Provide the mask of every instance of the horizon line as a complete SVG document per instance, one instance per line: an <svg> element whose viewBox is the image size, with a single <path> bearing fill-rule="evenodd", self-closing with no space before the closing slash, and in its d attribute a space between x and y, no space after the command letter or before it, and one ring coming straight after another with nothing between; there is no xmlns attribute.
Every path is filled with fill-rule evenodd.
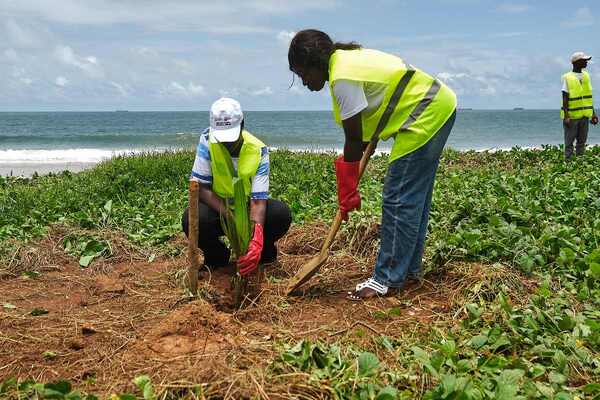
<svg viewBox="0 0 600 400"><path fill-rule="evenodd" d="M179 110L167 109L116 109L78 110L44 109L32 109L30 110L0 110L0 113L32 113L55 112L71 112L75 113L96 112L116 113L137 112L209 112L208 108L205 110L201 109L197 110L183 109ZM502 108L486 108L464 107L458 107L456 111L555 111L555 108L528 108L524 107ZM243 112L331 112L331 109L274 109L270 110L264 109L248 109Z"/></svg>

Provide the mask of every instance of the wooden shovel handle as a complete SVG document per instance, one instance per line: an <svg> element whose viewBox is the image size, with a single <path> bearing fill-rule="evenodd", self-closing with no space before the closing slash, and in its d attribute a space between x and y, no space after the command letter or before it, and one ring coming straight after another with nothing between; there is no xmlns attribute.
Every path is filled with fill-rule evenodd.
<svg viewBox="0 0 600 400"><path fill-rule="evenodd" d="M189 188L189 210L188 219L189 223L188 242L188 255L189 263L186 280L187 285L192 294L196 295L198 284L198 273L200 265L199 258L198 242L199 232L199 183L195 181L190 181Z"/></svg>
<svg viewBox="0 0 600 400"><path fill-rule="evenodd" d="M338 209L328 234L324 242L320 252L321 256L325 256L331 246L334 239L338 232L342 222L342 215L340 210ZM367 165L370 158L374 152L378 141L378 137L374 137L369 143L362 156L359 165L359 174L358 183L362 177Z"/></svg>

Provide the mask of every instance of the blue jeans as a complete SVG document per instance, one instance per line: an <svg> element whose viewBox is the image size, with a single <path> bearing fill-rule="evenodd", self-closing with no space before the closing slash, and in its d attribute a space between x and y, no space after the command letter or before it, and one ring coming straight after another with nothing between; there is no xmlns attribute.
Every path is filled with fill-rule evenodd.
<svg viewBox="0 0 600 400"><path fill-rule="evenodd" d="M432 138L427 143L417 150L393 161L389 166L384 182L382 216L380 231L380 246L373 277L376 281L386 286L397 288L402 287L407 277L418 277L421 272L421 264L427 230L430 206L436 171L442 151L455 121L456 113L454 113ZM400 136L395 140L401 140Z"/></svg>

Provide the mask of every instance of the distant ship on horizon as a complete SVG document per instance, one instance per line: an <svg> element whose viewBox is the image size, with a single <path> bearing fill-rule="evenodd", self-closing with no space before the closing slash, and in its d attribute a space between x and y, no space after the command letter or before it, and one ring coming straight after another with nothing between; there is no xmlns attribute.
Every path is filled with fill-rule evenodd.
<svg viewBox="0 0 600 400"><path fill-rule="evenodd" d="M514 108L513 109L513 110L518 111L524 110L524 108L522 107L516 107Z"/></svg>
<svg viewBox="0 0 600 400"><path fill-rule="evenodd" d="M119 113L128 112L130 111L126 110L115 110L115 112Z"/></svg>

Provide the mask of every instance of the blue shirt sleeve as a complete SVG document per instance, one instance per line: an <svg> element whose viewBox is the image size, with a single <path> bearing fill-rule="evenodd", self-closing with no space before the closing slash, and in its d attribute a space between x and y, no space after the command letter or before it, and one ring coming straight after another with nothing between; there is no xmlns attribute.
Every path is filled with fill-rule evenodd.
<svg viewBox="0 0 600 400"><path fill-rule="evenodd" d="M191 174L190 179L205 184L211 184L213 180L211 167L211 163L208 139L208 128L201 134L196 151L195 159Z"/></svg>

